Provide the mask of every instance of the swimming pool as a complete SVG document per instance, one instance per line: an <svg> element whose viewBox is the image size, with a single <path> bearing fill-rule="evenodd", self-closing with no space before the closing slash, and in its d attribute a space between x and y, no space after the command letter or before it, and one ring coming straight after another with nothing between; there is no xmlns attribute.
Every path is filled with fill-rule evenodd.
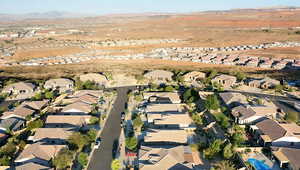
<svg viewBox="0 0 300 170"><path fill-rule="evenodd" d="M271 168L262 161L252 158L250 158L249 160L248 158L248 162L257 170L271 170Z"/></svg>

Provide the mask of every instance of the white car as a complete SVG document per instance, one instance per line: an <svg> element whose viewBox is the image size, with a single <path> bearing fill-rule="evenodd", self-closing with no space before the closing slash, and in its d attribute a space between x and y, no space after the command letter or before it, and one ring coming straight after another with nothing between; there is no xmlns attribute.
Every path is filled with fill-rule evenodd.
<svg viewBox="0 0 300 170"><path fill-rule="evenodd" d="M94 148L97 149L100 147L101 142L101 138L99 137L98 137L95 142Z"/></svg>

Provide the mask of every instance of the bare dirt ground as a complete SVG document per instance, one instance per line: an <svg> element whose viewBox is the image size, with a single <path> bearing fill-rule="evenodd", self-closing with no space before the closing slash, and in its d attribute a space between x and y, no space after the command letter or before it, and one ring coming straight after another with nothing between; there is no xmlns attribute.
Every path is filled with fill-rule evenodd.
<svg viewBox="0 0 300 170"><path fill-rule="evenodd" d="M23 24L42 24L40 25L52 24L60 26L66 23L73 23L72 29L86 30L87 34L57 36L53 37L56 40L79 40L90 41L138 39L180 39L185 41L172 44L163 44L116 47L97 47L93 49L128 50L128 53L138 53L150 51L155 48L170 47L219 47L239 45L252 45L269 42L281 41L295 41L300 42L300 35L295 33L300 25L300 10L262 11L237 10L228 12L209 12L186 14L159 15L149 16L145 15L141 16L109 16L81 19L44 20L24 21ZM140 61L130 61L100 60L82 64L38 67L15 67L3 68L2 76L10 76L40 78L71 75L83 72L110 71L138 73L146 69L163 68L188 70L195 69L208 69L213 67L223 71L241 70L253 74L270 74L276 76L286 75L285 71L276 71L247 68L222 66L214 65L183 62L163 61L154 61L149 59ZM67 47L59 49L48 49L20 50L11 58L20 61L25 59L59 55L66 55L92 49L82 49L75 47ZM300 47L295 48L276 48L243 52L240 54L263 56L281 58L300 58ZM37 41L36 37L31 39L21 40L13 42L19 44L29 44ZM288 72L293 76L299 76L293 72Z"/></svg>
<svg viewBox="0 0 300 170"><path fill-rule="evenodd" d="M240 72L246 72L249 76L262 77L267 75L276 78L281 79L283 76L290 79L300 79L300 71L292 70L287 71L283 70L281 71L277 71L269 69L251 68L246 67L226 66L222 65L206 64L189 62L175 61L170 61L155 59L145 59L141 60L99 60L91 61L79 64L63 65L57 65L45 67L23 67L19 66L9 67L0 68L3 72L0 73L0 77L5 78L9 77L37 79L44 79L62 77L73 77L80 74L91 72L109 72L117 74L140 75L146 70L160 69L175 70L188 71L192 70L207 71L214 69L222 73L227 73L234 74L239 71Z"/></svg>

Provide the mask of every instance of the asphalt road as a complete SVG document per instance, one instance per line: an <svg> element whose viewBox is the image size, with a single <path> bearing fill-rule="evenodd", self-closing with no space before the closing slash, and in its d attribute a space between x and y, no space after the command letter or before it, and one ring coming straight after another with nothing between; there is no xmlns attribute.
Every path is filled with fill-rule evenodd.
<svg viewBox="0 0 300 170"><path fill-rule="evenodd" d="M118 140L121 132L120 122L121 120L120 113L124 111L125 109L125 104L127 101L127 94L128 88L123 87L125 88L118 88L117 91L117 97L112 109L107 119L107 121L103 130L101 134L100 134L102 141L100 148L94 151L89 165L88 170L110 170L111 168L111 162L113 158L113 144L115 140Z"/></svg>
<svg viewBox="0 0 300 170"><path fill-rule="evenodd" d="M137 88L137 86L127 86L123 87L120 87L108 89L105 90L117 90L117 97L112 109L106 121L105 126L100 134L102 141L99 149L96 149L93 153L91 160L87 169L90 170L110 170L111 168L111 162L113 159L113 148L114 142L118 140L121 132L121 128L120 124L121 120L121 112L125 112L125 103L127 103L127 93L129 90L133 90Z"/></svg>

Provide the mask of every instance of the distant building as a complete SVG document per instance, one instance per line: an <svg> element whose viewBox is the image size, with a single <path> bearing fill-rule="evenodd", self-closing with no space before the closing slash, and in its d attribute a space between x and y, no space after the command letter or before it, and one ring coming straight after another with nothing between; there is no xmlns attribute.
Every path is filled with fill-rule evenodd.
<svg viewBox="0 0 300 170"><path fill-rule="evenodd" d="M155 71L151 71L145 74L144 73L144 77L148 79L149 80L160 82L163 82L172 81L172 76L175 74L169 71L161 70L153 70Z"/></svg>
<svg viewBox="0 0 300 170"><path fill-rule="evenodd" d="M74 82L72 80L63 78L58 78L60 79L51 79L46 81L44 85L45 90L46 89L59 90L59 92L65 92L72 91L74 87Z"/></svg>
<svg viewBox="0 0 300 170"><path fill-rule="evenodd" d="M222 75L217 76L211 80L213 81L211 82L215 82L223 86L224 87L230 87L234 85L235 85L235 84L237 80L238 79L234 76L226 75L222 74Z"/></svg>
<svg viewBox="0 0 300 170"><path fill-rule="evenodd" d="M36 86L31 83L19 82L18 83L14 83L6 86L2 91L2 93L6 93L10 95L16 95L20 94L33 93L36 87Z"/></svg>
<svg viewBox="0 0 300 170"><path fill-rule="evenodd" d="M204 79L206 76L206 74L202 72L194 71L187 73L183 76L184 81L187 82L198 81Z"/></svg>

